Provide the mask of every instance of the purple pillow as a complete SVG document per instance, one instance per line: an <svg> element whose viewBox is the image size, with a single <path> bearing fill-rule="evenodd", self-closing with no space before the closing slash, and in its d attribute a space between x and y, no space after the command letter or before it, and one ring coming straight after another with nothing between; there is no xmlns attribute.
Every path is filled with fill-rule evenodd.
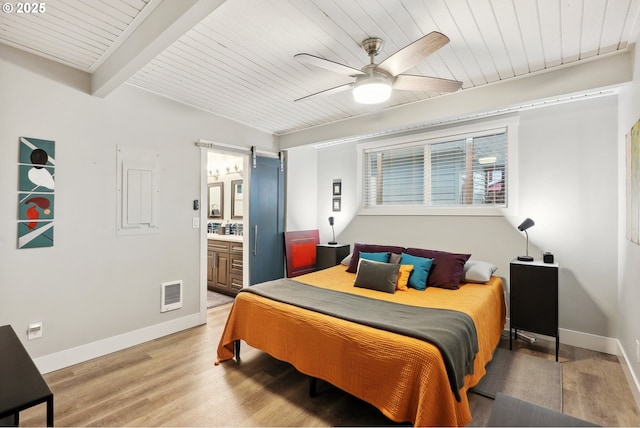
<svg viewBox="0 0 640 428"><path fill-rule="evenodd" d="M380 252L401 253L405 250L403 247L384 245L369 244L365 244L355 243L354 246L353 254L348 267L345 271L352 273L356 273L358 265L359 259L359 253L362 252L375 253Z"/></svg>
<svg viewBox="0 0 640 428"><path fill-rule="evenodd" d="M434 259L427 281L427 287L438 287L448 289L458 289L462 278L466 261L470 258L471 254L459 254L442 251L413 248L408 248L405 253L415 256Z"/></svg>

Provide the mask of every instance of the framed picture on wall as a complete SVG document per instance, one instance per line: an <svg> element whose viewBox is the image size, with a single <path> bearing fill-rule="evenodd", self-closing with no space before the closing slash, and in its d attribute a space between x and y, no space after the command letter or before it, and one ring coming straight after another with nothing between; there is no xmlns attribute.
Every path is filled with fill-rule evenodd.
<svg viewBox="0 0 640 428"><path fill-rule="evenodd" d="M333 196L341 196L342 190L341 181L339 180L334 180L333 185Z"/></svg>
<svg viewBox="0 0 640 428"><path fill-rule="evenodd" d="M333 198L333 200L332 211L337 212L341 211L341 198Z"/></svg>

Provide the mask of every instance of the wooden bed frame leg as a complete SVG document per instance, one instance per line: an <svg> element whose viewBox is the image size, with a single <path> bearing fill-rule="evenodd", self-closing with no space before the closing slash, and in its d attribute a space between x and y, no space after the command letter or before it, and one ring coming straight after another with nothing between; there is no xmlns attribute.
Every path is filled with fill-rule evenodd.
<svg viewBox="0 0 640 428"><path fill-rule="evenodd" d="M316 397L317 393L316 388L317 382L317 378L313 377L310 377L309 380L309 394L311 398L312 398Z"/></svg>
<svg viewBox="0 0 640 428"><path fill-rule="evenodd" d="M240 340L235 340L234 343L234 352L236 360L238 361L240 360L240 356L241 342Z"/></svg>

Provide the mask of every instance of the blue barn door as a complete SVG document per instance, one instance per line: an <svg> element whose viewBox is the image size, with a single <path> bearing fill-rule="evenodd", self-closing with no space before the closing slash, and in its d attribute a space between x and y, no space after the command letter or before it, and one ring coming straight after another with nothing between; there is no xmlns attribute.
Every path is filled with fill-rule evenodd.
<svg viewBox="0 0 640 428"><path fill-rule="evenodd" d="M255 156L255 167L251 169L249 214L250 224L249 233L250 251L249 260L250 274L249 281L250 285L284 277L284 173L280 159Z"/></svg>

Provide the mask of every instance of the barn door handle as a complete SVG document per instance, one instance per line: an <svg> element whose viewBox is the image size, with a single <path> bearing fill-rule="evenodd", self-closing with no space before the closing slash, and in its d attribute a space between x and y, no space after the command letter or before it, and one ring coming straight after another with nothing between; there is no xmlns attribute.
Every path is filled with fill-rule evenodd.
<svg viewBox="0 0 640 428"><path fill-rule="evenodd" d="M257 254L257 249L258 231L258 227L257 223L254 227L254 244L253 253L255 257Z"/></svg>

